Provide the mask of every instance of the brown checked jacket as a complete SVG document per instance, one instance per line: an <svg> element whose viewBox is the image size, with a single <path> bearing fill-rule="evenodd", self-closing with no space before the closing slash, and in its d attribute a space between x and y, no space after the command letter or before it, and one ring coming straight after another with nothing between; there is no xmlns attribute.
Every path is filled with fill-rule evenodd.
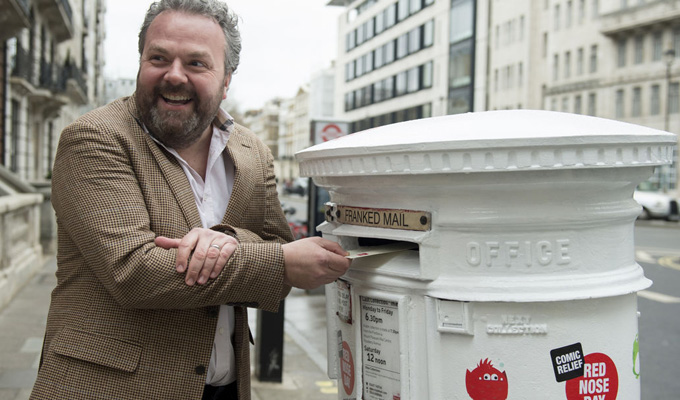
<svg viewBox="0 0 680 400"><path fill-rule="evenodd" d="M180 238L201 222L187 178L177 160L141 129L134 97L120 99L81 117L62 132L54 166L52 200L58 223L57 285L52 294L40 370L30 399L201 399L216 328L219 305L235 305L235 349L240 400L250 399L249 332L246 306L275 311L290 288L283 283L283 254L281 244L293 240L277 196L272 156L268 148L245 128L235 125L228 142L227 150L235 165L233 193L221 225L212 228L235 236L240 244L220 275L206 284L189 287L174 267L176 251L163 249L154 245L155 236Z"/></svg>

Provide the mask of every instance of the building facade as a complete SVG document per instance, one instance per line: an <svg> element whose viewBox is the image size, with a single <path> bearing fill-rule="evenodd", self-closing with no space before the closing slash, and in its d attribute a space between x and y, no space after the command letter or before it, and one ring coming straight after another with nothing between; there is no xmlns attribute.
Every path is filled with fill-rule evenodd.
<svg viewBox="0 0 680 400"><path fill-rule="evenodd" d="M629 122L680 133L680 0L332 0L329 5L346 7L339 21L339 37L336 73L336 116L350 122L354 131L411 119L466 112L505 109L542 109L590 115ZM653 186L665 190L677 189L677 150L675 166L659 169L650 181Z"/></svg>
<svg viewBox="0 0 680 400"><path fill-rule="evenodd" d="M103 72L104 62L103 43L105 36L104 17L106 0L0 0L0 197L2 226L0 230L0 308L42 267L43 251L53 251L56 223L50 201L50 185L52 166L60 132L69 123L86 111L99 105L104 89Z"/></svg>
<svg viewBox="0 0 680 400"><path fill-rule="evenodd" d="M0 141L3 147L1 163L21 178L29 182L45 183L49 181L53 159L60 131L67 124L85 111L100 104L104 88L103 71L104 63L103 44L105 36L104 18L105 0L0 0L0 13L9 20L21 22L0 27L3 40L4 65L2 70L3 78L3 122Z"/></svg>

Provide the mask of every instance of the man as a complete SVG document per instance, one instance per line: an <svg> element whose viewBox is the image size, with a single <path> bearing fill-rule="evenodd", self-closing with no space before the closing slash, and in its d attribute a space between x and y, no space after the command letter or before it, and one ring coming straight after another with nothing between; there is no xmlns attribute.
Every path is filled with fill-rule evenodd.
<svg viewBox="0 0 680 400"><path fill-rule="evenodd" d="M162 0L151 5L139 35L140 64L136 93L83 116L63 130L53 172L53 201L58 223L57 287L53 291L39 373L31 399L250 399L249 333L245 306L275 311L291 287L311 288L334 281L350 266L338 244L317 237L293 242L277 197L271 153L251 132L236 124L219 108L239 59L240 41L235 18L220 0Z"/></svg>

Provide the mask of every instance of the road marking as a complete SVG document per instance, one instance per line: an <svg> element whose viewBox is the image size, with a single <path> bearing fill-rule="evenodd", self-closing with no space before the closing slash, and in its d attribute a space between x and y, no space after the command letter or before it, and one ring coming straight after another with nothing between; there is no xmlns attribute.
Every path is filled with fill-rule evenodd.
<svg viewBox="0 0 680 400"><path fill-rule="evenodd" d="M677 270L680 270L680 257L668 256L663 257L659 258L658 263L659 265ZM677 259L677 261L675 260L673 259Z"/></svg>
<svg viewBox="0 0 680 400"><path fill-rule="evenodd" d="M314 383L320 388L320 392L323 394L336 394L338 393L338 389L334 381L318 381Z"/></svg>
<svg viewBox="0 0 680 400"><path fill-rule="evenodd" d="M642 291L638 292L638 296L646 299L667 304L680 303L680 298L667 295L647 290Z"/></svg>
<svg viewBox="0 0 680 400"><path fill-rule="evenodd" d="M654 258L651 254L646 251L639 250L635 252L635 258L637 262L640 262L654 264L656 263L656 258Z"/></svg>

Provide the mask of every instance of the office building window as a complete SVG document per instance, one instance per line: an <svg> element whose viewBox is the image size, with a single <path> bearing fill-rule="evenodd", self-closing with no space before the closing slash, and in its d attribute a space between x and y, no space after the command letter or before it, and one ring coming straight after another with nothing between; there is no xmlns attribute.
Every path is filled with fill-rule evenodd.
<svg viewBox="0 0 680 400"><path fill-rule="evenodd" d="M625 107L624 100L624 90L619 88L616 92L615 97L615 114L616 118L624 118L625 114L624 105Z"/></svg>
<svg viewBox="0 0 680 400"><path fill-rule="evenodd" d="M471 69L472 65L472 44L471 39L451 46L450 57L451 55L449 75L450 82L449 86L453 88L471 84L472 78L472 73Z"/></svg>
<svg viewBox="0 0 680 400"><path fill-rule="evenodd" d="M582 96L580 95L576 95L574 99L574 113L579 114L583 113L582 112Z"/></svg>
<svg viewBox="0 0 680 400"><path fill-rule="evenodd" d="M384 91L383 87L384 81L381 80L373 84L373 89L374 97L373 95L374 100L376 103L385 100L384 95Z"/></svg>
<svg viewBox="0 0 680 400"><path fill-rule="evenodd" d="M364 65L365 73L370 73L373 69L373 52L369 52L363 56L364 60Z"/></svg>
<svg viewBox="0 0 680 400"><path fill-rule="evenodd" d="M399 59L406 57L408 54L408 33L402 35L397 38L397 53L396 58Z"/></svg>
<svg viewBox="0 0 680 400"><path fill-rule="evenodd" d="M680 28L675 28L673 29L672 34L672 47L675 52L675 57L680 57Z"/></svg>
<svg viewBox="0 0 680 400"><path fill-rule="evenodd" d="M660 89L660 85L656 84L651 86L650 109L650 115L659 115L661 112L661 108L660 103L661 105L660 96L661 96Z"/></svg>
<svg viewBox="0 0 680 400"><path fill-rule="evenodd" d="M590 53L589 72L591 73L595 73L597 72L598 60L598 47L597 45L593 45L592 44Z"/></svg>
<svg viewBox="0 0 680 400"><path fill-rule="evenodd" d="M350 93L345 94L345 111L349 111L353 109L354 109L354 92L350 92Z"/></svg>
<svg viewBox="0 0 680 400"><path fill-rule="evenodd" d="M588 115L592 116L596 116L597 114L597 98L596 93L589 93L588 98Z"/></svg>
<svg viewBox="0 0 680 400"><path fill-rule="evenodd" d="M422 6L422 0L410 0L410 13L413 14L421 10Z"/></svg>
<svg viewBox="0 0 680 400"><path fill-rule="evenodd" d="M578 23L581 24L584 22L585 18L585 0L579 0L578 13Z"/></svg>
<svg viewBox="0 0 680 400"><path fill-rule="evenodd" d="M407 93L407 84L408 80L407 75L407 71L404 71L396 75L396 87L395 96L399 96L403 95Z"/></svg>
<svg viewBox="0 0 680 400"><path fill-rule="evenodd" d="M599 0L592 0L591 7L592 7L591 16L592 19L596 19L599 15Z"/></svg>
<svg viewBox="0 0 680 400"><path fill-rule="evenodd" d="M450 29L450 43L454 43L472 37L473 33L474 0L453 0L451 7L450 18L451 16ZM497 33L497 38L496 43L498 43L498 30Z"/></svg>
<svg viewBox="0 0 680 400"><path fill-rule="evenodd" d="M642 35L636 35L634 41L634 63L636 64L640 64L643 62L644 56L644 36Z"/></svg>
<svg viewBox="0 0 680 400"><path fill-rule="evenodd" d="M577 51L577 67L576 74L580 76L581 75L583 75L584 71L584 49L580 47Z"/></svg>
<svg viewBox="0 0 680 400"><path fill-rule="evenodd" d="M394 97L395 96L394 85L395 78L394 77L390 77L383 80L383 87L384 93L383 98L386 99L390 99Z"/></svg>
<svg viewBox="0 0 680 400"><path fill-rule="evenodd" d="M523 64L521 61L518 65L518 87L522 87L523 83Z"/></svg>
<svg viewBox="0 0 680 400"><path fill-rule="evenodd" d="M356 77L359 77L363 75L365 71L364 66L364 61L365 61L364 57L359 57L356 61L355 67L356 69Z"/></svg>
<svg viewBox="0 0 680 400"><path fill-rule="evenodd" d="M554 30L556 31L560 29L560 5L558 4L556 4L554 8Z"/></svg>
<svg viewBox="0 0 680 400"><path fill-rule="evenodd" d="M366 39L366 24L360 24L356 30L356 45L358 46L362 44Z"/></svg>
<svg viewBox="0 0 680 400"><path fill-rule="evenodd" d="M386 29L385 26L385 13L386 12L382 11L375 16L375 31L376 35L380 34L381 33Z"/></svg>
<svg viewBox="0 0 680 400"><path fill-rule="evenodd" d="M670 114L676 114L680 112L679 92L680 84L677 82L671 83L670 88L669 99L669 103L668 105Z"/></svg>
<svg viewBox="0 0 680 400"><path fill-rule="evenodd" d="M565 19L565 27L568 28L571 26L572 22L573 2L570 0L566 2Z"/></svg>
<svg viewBox="0 0 680 400"><path fill-rule="evenodd" d="M396 24L397 8L397 3L393 3L392 5L388 6L384 13L385 25L385 29L389 28L395 25Z"/></svg>
<svg viewBox="0 0 680 400"><path fill-rule="evenodd" d="M346 50L348 51L356 47L356 30L352 30L347 34L346 39Z"/></svg>
<svg viewBox="0 0 680 400"><path fill-rule="evenodd" d="M494 92L498 92L499 86L499 71L500 70L496 69L494 71Z"/></svg>
<svg viewBox="0 0 680 400"><path fill-rule="evenodd" d="M366 40L368 40L374 37L375 33L375 20L376 19L372 18L365 23L366 29L365 27L366 35Z"/></svg>
<svg viewBox="0 0 680 400"><path fill-rule="evenodd" d="M384 45L384 57L385 61L384 64L386 65L392 63L395 59L395 40L391 40Z"/></svg>
<svg viewBox="0 0 680 400"><path fill-rule="evenodd" d="M627 53L626 48L627 50L627 39L623 38L617 41L617 64L618 68L625 67L626 63Z"/></svg>
<svg viewBox="0 0 680 400"><path fill-rule="evenodd" d="M555 54L553 58L553 81L557 81L559 77L559 55L557 54Z"/></svg>
<svg viewBox="0 0 680 400"><path fill-rule="evenodd" d="M420 69L419 67L415 67L407 70L407 92L412 93L418 91L420 88L420 77L419 73Z"/></svg>
<svg viewBox="0 0 680 400"><path fill-rule="evenodd" d="M569 98L567 97L563 97L562 100L562 107L561 111L564 112L569 112Z"/></svg>
<svg viewBox="0 0 680 400"><path fill-rule="evenodd" d="M499 48L500 42L500 27L501 26L497 25L495 27L495 35L494 46L497 50ZM453 26L452 29L453 31ZM453 33L452 36L453 38ZM451 41L453 41L452 39Z"/></svg>
<svg viewBox="0 0 680 400"><path fill-rule="evenodd" d="M653 33L652 40L652 61L659 61L662 59L663 47L663 31L657 31Z"/></svg>
<svg viewBox="0 0 680 400"><path fill-rule="evenodd" d="M411 0L398 0L398 21L402 21L403 20L409 16L409 1Z"/></svg>
<svg viewBox="0 0 680 400"><path fill-rule="evenodd" d="M434 43L434 20L429 20L424 26L423 48L424 47L429 47L433 45Z"/></svg>
<svg viewBox="0 0 680 400"><path fill-rule="evenodd" d="M354 61L352 61L346 64L346 66L345 77L346 75L346 82L355 78L355 65Z"/></svg>
<svg viewBox="0 0 680 400"><path fill-rule="evenodd" d="M546 32L543 33L542 48L542 57L545 58L547 57L548 53L548 33Z"/></svg>
<svg viewBox="0 0 680 400"><path fill-rule="evenodd" d="M421 49L421 38L422 26L416 28L412 30L408 33L408 50L409 54L415 53Z"/></svg>
<svg viewBox="0 0 680 400"><path fill-rule="evenodd" d="M565 54L564 67L564 76L565 78L569 78L571 73L571 52L567 51Z"/></svg>
<svg viewBox="0 0 680 400"><path fill-rule="evenodd" d="M642 92L640 87L634 87L633 90L633 94L631 114L632 117L640 117L642 113Z"/></svg>
<svg viewBox="0 0 680 400"><path fill-rule="evenodd" d="M384 59L384 55L385 51L384 46L381 46L374 50L374 55L373 57L375 69L378 69L382 67L385 63Z"/></svg>
<svg viewBox="0 0 680 400"><path fill-rule="evenodd" d="M422 85L421 85L423 89L430 88L433 86L433 62L429 62L420 67L422 71L421 75L422 77Z"/></svg>
<svg viewBox="0 0 680 400"><path fill-rule="evenodd" d="M471 88L468 86L455 89L451 89L449 93L448 109L447 112L449 114L456 114L468 112L472 110L471 92Z"/></svg>

